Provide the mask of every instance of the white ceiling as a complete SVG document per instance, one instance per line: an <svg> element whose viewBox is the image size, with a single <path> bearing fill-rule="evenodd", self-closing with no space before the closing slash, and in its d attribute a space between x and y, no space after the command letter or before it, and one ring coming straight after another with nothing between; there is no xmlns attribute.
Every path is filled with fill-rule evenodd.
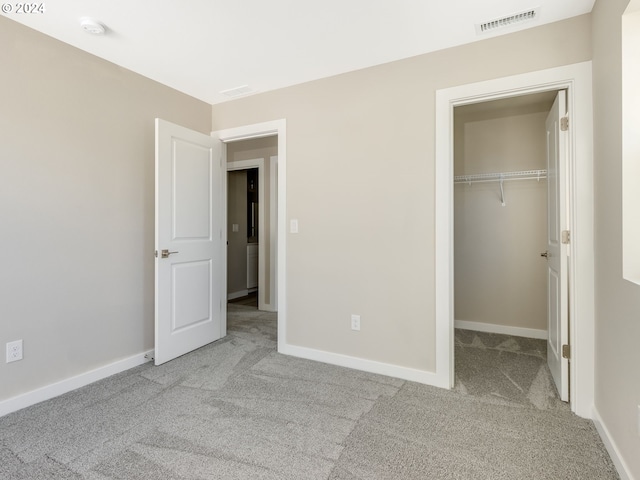
<svg viewBox="0 0 640 480"><path fill-rule="evenodd" d="M590 12L595 0L222 0L41 0L46 6L45 13L24 14L10 13L5 16L74 46L212 104L230 100L219 91L247 85L258 93L430 52L560 20ZM537 20L483 35L476 35L475 24L521 12L540 6ZM93 17L108 26L108 35L94 37L80 29L79 17Z"/></svg>

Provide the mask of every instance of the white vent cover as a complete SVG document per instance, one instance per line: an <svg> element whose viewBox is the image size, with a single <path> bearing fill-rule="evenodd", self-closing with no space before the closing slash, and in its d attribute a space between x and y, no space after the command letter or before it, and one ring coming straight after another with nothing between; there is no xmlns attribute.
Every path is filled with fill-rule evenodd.
<svg viewBox="0 0 640 480"><path fill-rule="evenodd" d="M236 87L218 92L223 95L227 96L231 98L246 95L247 95L256 91L247 85Z"/></svg>
<svg viewBox="0 0 640 480"><path fill-rule="evenodd" d="M536 7L526 11L520 12L515 14L492 20L480 24L476 24L476 33L479 34L485 33L516 24L534 20L538 18L540 7Z"/></svg>

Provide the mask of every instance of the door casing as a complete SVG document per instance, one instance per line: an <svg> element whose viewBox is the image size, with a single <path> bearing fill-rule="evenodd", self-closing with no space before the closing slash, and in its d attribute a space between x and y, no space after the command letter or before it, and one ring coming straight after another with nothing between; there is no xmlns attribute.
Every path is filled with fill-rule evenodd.
<svg viewBox="0 0 640 480"><path fill-rule="evenodd" d="M594 304L593 145L592 141L593 123L591 61L439 90L436 93L436 129L435 190L436 194L435 259L436 368L435 383L443 388L452 388L454 381L454 307L453 266L453 108L458 106L547 91L566 89L568 109L570 113L568 147L568 223L571 234L570 254L572 259L568 268L569 288L569 325L572 356L570 364L570 403L572 411L585 418L591 418L594 399Z"/></svg>

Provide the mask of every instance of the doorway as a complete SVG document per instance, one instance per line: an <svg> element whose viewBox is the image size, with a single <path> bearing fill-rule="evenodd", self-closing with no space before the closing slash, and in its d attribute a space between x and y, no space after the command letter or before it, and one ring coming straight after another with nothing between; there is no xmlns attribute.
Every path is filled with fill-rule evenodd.
<svg viewBox="0 0 640 480"><path fill-rule="evenodd" d="M265 271L270 264L269 258L265 258L265 232L264 211L265 207L264 190L264 157L245 161L227 162L227 300L247 303L249 297L255 301L255 307L265 311L271 306L269 286L265 281Z"/></svg>
<svg viewBox="0 0 640 480"><path fill-rule="evenodd" d="M269 299L269 293L264 293L265 263L260 250L264 249L263 228L264 221L263 217L264 201L261 197L263 193L259 185L264 181L260 174L264 175L264 158L260 158L241 163L254 163L259 166L241 168L233 165L239 162L227 162L227 294L227 301L232 302L241 302L246 305L250 305L264 309L265 297Z"/></svg>
<svg viewBox="0 0 640 480"><path fill-rule="evenodd" d="M571 363L570 407L576 414L590 419L594 395L594 340L593 336L594 320L593 195L593 171L591 61L440 90L436 92L436 244L435 267L436 291L436 384L450 389L454 384L454 314L453 173L453 109L458 106L511 97L556 90L566 90L570 115L568 149L568 224L571 235L570 253L571 261L568 269L570 324Z"/></svg>
<svg viewBox="0 0 640 480"><path fill-rule="evenodd" d="M271 269L275 287L273 295L282 307L286 307L286 293L284 288L286 277L286 239L284 233L286 178L286 120L279 120L213 132L208 135L156 118L156 147L155 258L155 351L152 356L158 365L226 336L227 257L226 253L227 231L227 193L226 170L228 144L237 141L276 136L281 159L279 169L277 156L271 157L273 182L281 188L271 188L278 214L271 215L277 224L272 230L275 267ZM286 310L282 308L279 316L278 341L279 351L286 343Z"/></svg>
<svg viewBox="0 0 640 480"><path fill-rule="evenodd" d="M282 119L222 130L213 133L221 140L223 147L221 161L226 165L230 159L234 160L234 151L236 143L272 137L276 139L277 155L270 156L269 174L270 180L269 205L270 221L275 227L271 229L270 238L270 256L273 260L273 268L269 268L270 282L273 286L270 293L273 299L273 309L278 311L277 320L278 352L286 347L286 320L287 316L286 307L286 231L285 227L286 213L286 120ZM255 153L248 152L239 144L246 154L255 159ZM227 199L227 186L225 181L224 186L223 198ZM224 224L227 225L226 203L224 209ZM227 239L227 233L225 228L224 233L225 244ZM241 161L238 156L236 161ZM227 267L225 262L225 272Z"/></svg>
<svg viewBox="0 0 640 480"><path fill-rule="evenodd" d="M550 91L458 106L454 110L454 263L455 363L456 389L472 394L527 404L533 403L540 409L568 398L566 377L552 374L568 367L565 360L557 359L559 337L547 333L558 324L552 320L559 317L567 323L567 315L559 315L561 306L566 310L568 289L557 287L562 301L556 305L548 287L555 285L554 278L566 278L566 263L560 263L553 276L549 275L548 232L555 234L557 224L566 222L566 218L558 213L562 206L551 193L564 186L565 170L555 167L556 152L554 139L567 135L553 124L548 132L549 119L564 117L566 110L565 91ZM563 149L561 166L567 162Z"/></svg>
<svg viewBox="0 0 640 480"><path fill-rule="evenodd" d="M273 173L277 171L277 156L278 140L276 136L232 142L226 145L227 196L227 297L229 301L255 296L257 301L256 307L263 311L277 311L277 286L274 281L277 268L276 248L277 244L277 216L271 204L277 201L277 175Z"/></svg>

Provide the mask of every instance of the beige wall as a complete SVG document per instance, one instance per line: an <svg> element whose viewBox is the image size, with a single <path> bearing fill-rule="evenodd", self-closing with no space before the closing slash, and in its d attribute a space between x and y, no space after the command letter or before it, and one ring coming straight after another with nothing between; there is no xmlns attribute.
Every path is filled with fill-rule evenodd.
<svg viewBox="0 0 640 480"><path fill-rule="evenodd" d="M222 129L283 118L287 120L287 216L299 220L300 233L287 236L287 340L291 344L433 372L435 368L434 267L434 175L435 89L590 60L591 56L590 15L513 34L225 103L213 106L213 129ZM361 314L361 332L350 331L351 313Z"/></svg>
<svg viewBox="0 0 640 480"><path fill-rule="evenodd" d="M154 192L154 117L160 117L205 133L211 131L211 106L83 52L0 16L0 164L0 216L2 235L0 241L0 346L15 339L24 339L24 361L8 364L0 361L0 400L70 377L153 348Z"/></svg>
<svg viewBox="0 0 640 480"><path fill-rule="evenodd" d="M264 285L259 285L259 290L258 294L264 299L264 303L271 306L272 289L271 282L271 269L276 267L275 260L271 258L271 252L272 238L277 232L271 230L270 226L271 218L270 209L271 205L270 201L271 191L271 157L277 156L277 136L260 138L234 142L227 144L227 161L229 162L264 158L264 195L265 199L264 212L264 231L262 237L264 245L265 259L265 278ZM229 287L228 291L233 292ZM246 254L245 256L245 266L246 264ZM273 300L275 304L275 298Z"/></svg>
<svg viewBox="0 0 640 480"><path fill-rule="evenodd" d="M593 10L593 61L594 83L595 218L596 316L596 407L634 476L640 479L640 438L637 430L640 399L640 349L637 342L640 337L640 287L622 279L622 207L621 203L622 167L622 148L621 43L621 16L629 1L625 0L598 0Z"/></svg>
<svg viewBox="0 0 640 480"><path fill-rule="evenodd" d="M546 249L547 214L546 180L504 181L505 206L500 205L500 183L456 184L454 192L455 272L455 319L459 320L547 331L546 307L547 303L545 263L539 254ZM477 111L476 106L456 108L454 136L454 175L546 169L546 136L545 121L550 105L538 104L527 107Z"/></svg>
<svg viewBox="0 0 640 480"><path fill-rule="evenodd" d="M623 205L623 277L640 285L640 208L640 188L638 188L638 179L640 179L640 137L637 132L640 124L640 62L638 62L638 48L640 44L640 0L636 0L630 3L623 18L622 33L622 70L623 120L623 179L622 183Z"/></svg>

